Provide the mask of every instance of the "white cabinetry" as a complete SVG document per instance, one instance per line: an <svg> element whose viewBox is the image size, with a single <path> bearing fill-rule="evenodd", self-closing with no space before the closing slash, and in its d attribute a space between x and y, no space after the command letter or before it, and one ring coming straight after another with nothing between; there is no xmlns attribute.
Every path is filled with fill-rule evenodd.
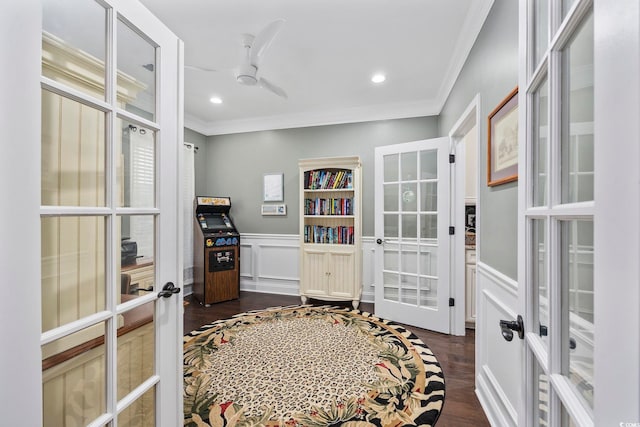
<svg viewBox="0 0 640 427"><path fill-rule="evenodd" d="M303 304L307 302L308 298L338 301L351 300L355 309L359 304L362 289L361 276L361 164L358 157L339 157L335 158L311 159L299 160L300 178L300 293Z"/></svg>
<svg viewBox="0 0 640 427"><path fill-rule="evenodd" d="M475 249L467 249L465 259L465 284L466 294L465 320L468 327L474 327L476 320L476 253Z"/></svg>

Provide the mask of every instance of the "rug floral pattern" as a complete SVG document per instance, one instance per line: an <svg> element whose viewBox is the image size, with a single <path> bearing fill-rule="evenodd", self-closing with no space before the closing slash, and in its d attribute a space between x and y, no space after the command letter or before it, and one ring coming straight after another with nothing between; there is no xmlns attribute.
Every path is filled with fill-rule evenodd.
<svg viewBox="0 0 640 427"><path fill-rule="evenodd" d="M445 394L443 373L435 357L425 344L409 331L399 325L364 312L337 307L294 306L245 313L207 325L184 336L184 426L212 427L287 426L318 426L342 425L348 427L419 425L434 425L440 413Z"/></svg>

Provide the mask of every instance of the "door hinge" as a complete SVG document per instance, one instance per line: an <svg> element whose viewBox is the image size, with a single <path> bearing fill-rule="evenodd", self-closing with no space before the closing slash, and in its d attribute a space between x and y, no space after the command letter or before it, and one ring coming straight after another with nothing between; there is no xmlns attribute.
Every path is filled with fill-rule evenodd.
<svg viewBox="0 0 640 427"><path fill-rule="evenodd" d="M455 233L455 227L453 226L449 226L449 235L454 235Z"/></svg>
<svg viewBox="0 0 640 427"><path fill-rule="evenodd" d="M455 163L455 156L456 158L455 154L449 154L449 163L451 164Z"/></svg>
<svg viewBox="0 0 640 427"><path fill-rule="evenodd" d="M453 298L449 298L449 307L454 307L455 305L455 299Z"/></svg>

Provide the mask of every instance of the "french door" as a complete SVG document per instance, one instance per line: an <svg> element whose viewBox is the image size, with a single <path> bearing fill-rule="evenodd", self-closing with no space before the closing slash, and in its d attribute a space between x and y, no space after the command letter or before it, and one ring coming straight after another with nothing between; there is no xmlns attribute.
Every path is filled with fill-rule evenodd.
<svg viewBox="0 0 640 427"><path fill-rule="evenodd" d="M137 2L122 0L43 0L42 5L42 41L40 187L41 196L40 221L42 396L42 425L47 426L174 426L182 423L181 346L182 326L181 264L179 182L182 147L181 108L181 42L149 12Z"/></svg>
<svg viewBox="0 0 640 427"><path fill-rule="evenodd" d="M626 128L625 120L638 121L638 3L634 1L567 0L563 1L522 0L520 4L521 54L520 82L521 100L521 139L519 196L520 209L519 281L525 284L519 296L524 316L524 345L526 368L519 424L529 426L574 426L637 425L640 420L638 389L637 315L627 318L630 306L637 312L637 269L630 269L617 256L632 255L631 263L637 265L637 173L620 172L626 162L637 171L637 128ZM627 229L622 219L630 207L634 225ZM615 90L625 78L632 82L629 88ZM632 161L618 160L631 155Z"/></svg>
<svg viewBox="0 0 640 427"><path fill-rule="evenodd" d="M450 189L449 138L439 138L375 148L375 233L377 243L375 277L375 311L378 316L407 324L445 333L450 333L449 281L450 267Z"/></svg>

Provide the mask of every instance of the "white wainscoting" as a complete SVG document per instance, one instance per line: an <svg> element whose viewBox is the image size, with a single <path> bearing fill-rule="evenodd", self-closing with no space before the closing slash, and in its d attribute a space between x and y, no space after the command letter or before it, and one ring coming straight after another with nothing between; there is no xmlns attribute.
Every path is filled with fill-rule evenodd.
<svg viewBox="0 0 640 427"><path fill-rule="evenodd" d="M518 288L517 282L482 262L477 263L477 304L476 345L476 393L492 426L517 426L518 419L517 408L523 369L524 369L523 346L516 334L513 341L508 342L502 337L499 323L501 319L513 320L517 318Z"/></svg>
<svg viewBox="0 0 640 427"><path fill-rule="evenodd" d="M240 291L244 291L299 296L299 260L300 244L299 235L277 234L241 234L240 261ZM374 276L374 259L375 243L373 237L364 237L362 242L363 260L362 270L363 289L361 301L366 302L373 302L374 294L373 288Z"/></svg>

